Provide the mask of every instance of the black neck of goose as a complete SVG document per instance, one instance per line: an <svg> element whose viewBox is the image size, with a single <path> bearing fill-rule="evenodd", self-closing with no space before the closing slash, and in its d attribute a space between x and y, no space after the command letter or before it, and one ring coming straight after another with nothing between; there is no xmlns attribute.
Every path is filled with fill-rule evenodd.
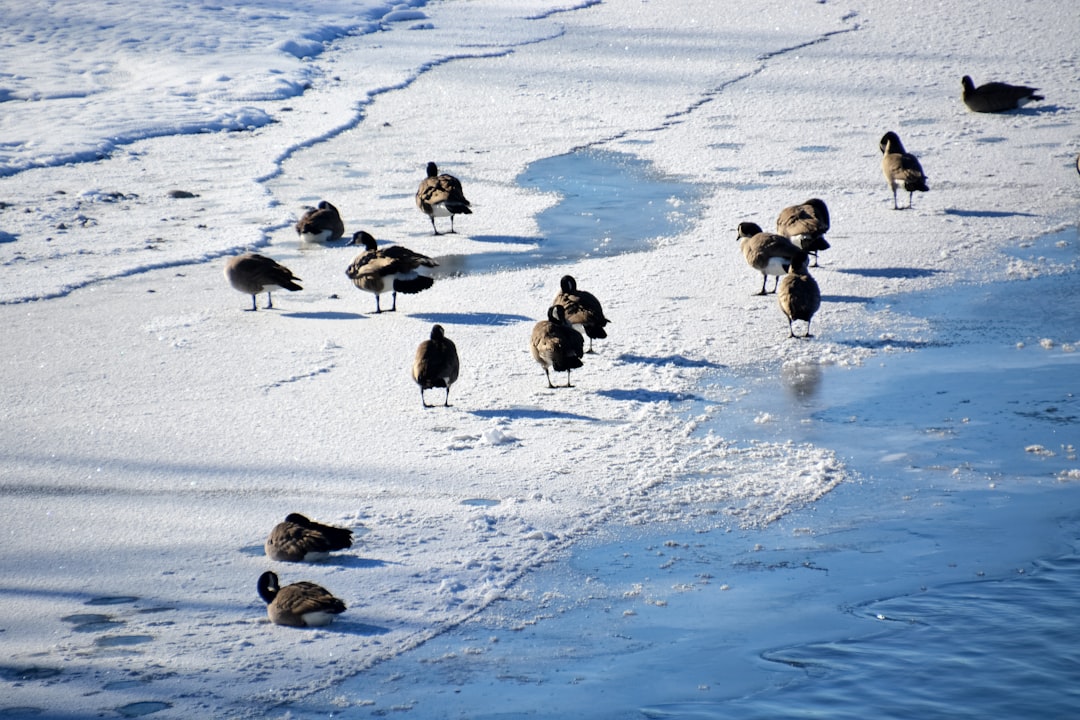
<svg viewBox="0 0 1080 720"><path fill-rule="evenodd" d="M259 578L257 587L260 597L268 604L272 603L278 593L279 589L277 576L272 572L266 572Z"/></svg>

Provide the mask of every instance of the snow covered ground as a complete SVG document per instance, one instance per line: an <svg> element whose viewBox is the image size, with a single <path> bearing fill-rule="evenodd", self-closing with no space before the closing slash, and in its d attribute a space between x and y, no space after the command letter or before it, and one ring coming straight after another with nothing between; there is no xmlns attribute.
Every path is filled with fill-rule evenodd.
<svg viewBox="0 0 1080 720"><path fill-rule="evenodd" d="M1023 345L1074 366L1075 325L1032 338L1017 314L941 324L939 305L906 300L954 286L1023 283L1076 271L1077 20L1049 0L1008 7L962 2L915 11L885 2L680 3L459 0L428 4L322 3L317 14L270 1L172 7L153 18L139 2L46 4L10 11L0 78L0 317L4 331L0 484L8 530L0 565L3 708L39 708L49 717L154 713L154 717L263 717L440 637L508 597L523 578L612 526L711 522L717 528L761 529L853 480L844 448L814 437L812 416L787 434L776 419L776 395L803 392L821 372L866 373L889 357L940 345ZM812 342L791 341L775 299L752 296L760 280L737 252L735 225L748 219L770 228L781 208L817 195L829 203L834 228L815 274L824 295ZM348 233L360 229L444 261L436 285L381 316L343 274L356 248L300 248L292 225L305 206L326 198L342 210ZM549 390L526 342L567 271L600 297L613 324L568 389ZM328 629L298 630L269 626L254 580L265 570L320 583L345 600L350 610ZM291 510L364 531L353 551L311 567L269 562L260 549L269 529ZM415 347L438 321L459 347L463 369L449 408L423 409L408 372ZM270 255L302 277L303 292L274 294L274 310L255 312L222 278L223 259L246 249ZM653 175L665 192L644 199L640 178L623 187L595 184L569 199L518 180L540 161L561 156L563 168L610 163ZM458 234L435 237L411 199L429 159L462 179L475 213L456 220ZM878 138L894 129L927 170L931 190L897 212L879 169ZM959 100L961 75L1039 85L1047 100L1007 115L970 115ZM618 236L661 215L673 229L640 252L613 254ZM580 232L580 248L563 262L547 252L546 219L561 215L563 232ZM1076 479L1075 450L1046 441L1059 480ZM897 398L892 423L922 418L917 386L910 405ZM1059 238L1045 254L1017 252L1051 231ZM599 210L626 207L626 225ZM1038 442L1005 436L1021 450Z"/></svg>

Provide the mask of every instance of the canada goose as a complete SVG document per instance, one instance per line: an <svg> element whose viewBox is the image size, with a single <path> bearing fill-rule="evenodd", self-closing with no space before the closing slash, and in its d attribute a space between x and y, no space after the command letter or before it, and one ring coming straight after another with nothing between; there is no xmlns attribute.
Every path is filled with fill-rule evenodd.
<svg viewBox="0 0 1080 720"><path fill-rule="evenodd" d="M560 281L561 291L557 294L552 303L563 307L566 321L571 325L580 326L589 340L589 346L586 352L593 353L592 344L593 339L602 339L608 337L604 327L610 322L604 315L601 304L597 298L590 292L578 289L575 278L569 275L564 275Z"/></svg>
<svg viewBox="0 0 1080 720"><path fill-rule="evenodd" d="M543 367L550 388L556 387L551 383L549 367L558 372L567 371L567 387L573 387L570 383L570 370L583 366L582 359L584 348L584 338L566 320L564 307L557 305L553 305L548 309L547 320L537 322L531 334L530 349L535 360Z"/></svg>
<svg viewBox="0 0 1080 720"><path fill-rule="evenodd" d="M257 310L256 295L262 292L267 292L267 309L273 308L271 292L278 289L297 291L303 288L295 282L300 280L287 268L268 257L258 254L250 253L229 258L225 264L224 275L234 289L245 294L250 294L252 298L252 311Z"/></svg>
<svg viewBox="0 0 1080 720"><path fill-rule="evenodd" d="M421 181L416 194L416 203L419 209L429 216L435 235L440 235L435 223L435 217L450 217L451 225L450 233L455 233L453 225L455 214L471 214L470 203L464 196L460 181L452 175L439 173L435 162L428 162L427 167L427 177Z"/></svg>
<svg viewBox="0 0 1080 720"><path fill-rule="evenodd" d="M1044 96L1036 94L1038 89L1030 87L997 82L991 82L976 87L969 76L963 76L962 81L962 99L967 108L973 112L988 113L1004 112L1018 108L1030 102L1043 100Z"/></svg>
<svg viewBox="0 0 1080 720"><path fill-rule="evenodd" d="M780 277L786 273L793 257L803 251L784 236L763 231L755 222L741 222L738 227L738 238L741 250L748 264L763 274L763 282L761 290L757 295L766 295L767 276L772 275L776 278L773 292L776 292Z"/></svg>
<svg viewBox="0 0 1080 720"><path fill-rule="evenodd" d="M777 220L777 233L790 239L803 250L813 256L814 260L813 266L817 267L818 251L830 249L830 245L823 236L830 230L830 221L828 209L823 200L812 198L799 205L790 206L782 210Z"/></svg>
<svg viewBox="0 0 1080 720"><path fill-rule="evenodd" d="M264 545L265 554L274 561L299 562L325 559L333 551L342 550L352 546L352 533L350 529L326 525L313 521L298 513L291 513L273 528Z"/></svg>
<svg viewBox="0 0 1080 720"><path fill-rule="evenodd" d="M439 264L432 259L401 246L394 246L377 249L376 239L364 231L358 231L350 244L362 244L367 250L355 258L346 270L346 274L357 288L375 294L376 300L376 313L381 313L380 294L389 291L393 294L391 311L396 310L396 293L414 294L430 288L434 282L433 278L416 272L419 267L434 267Z"/></svg>
<svg viewBox="0 0 1080 720"><path fill-rule="evenodd" d="M883 174L892 190L894 198L894 209L900 209L897 203L897 187L902 186L909 194L909 201L908 208L912 208L912 196L914 191L927 192L926 176L917 158L906 152L896 132L889 131L880 139L879 148L883 154L881 164Z"/></svg>
<svg viewBox="0 0 1080 720"><path fill-rule="evenodd" d="M446 391L444 406L449 406L448 401L450 387L457 379L459 372L459 359L455 344L445 336L444 328L436 323L431 330L429 339L422 342L418 347L412 368L412 378L420 386L423 407L430 407L424 397L424 390L436 387L444 387Z"/></svg>
<svg viewBox="0 0 1080 720"><path fill-rule="evenodd" d="M302 242L313 243L321 243L330 242L340 239L344 234L344 224L336 207L327 201L323 200L319 202L316 208L309 208L297 222L295 228Z"/></svg>
<svg viewBox="0 0 1080 720"><path fill-rule="evenodd" d="M320 586L304 580L280 588L278 576L273 571L266 571L259 577L257 587L259 595L267 604L267 614L274 624L296 627L313 627L329 625L337 615L346 610L345 603Z"/></svg>
<svg viewBox="0 0 1080 720"><path fill-rule="evenodd" d="M801 253L792 260L787 274L780 281L777 293L779 306L789 321L789 338L799 337L793 331L793 322L797 320L804 321L808 324L803 338L813 337L810 333L810 321L820 306L821 298L819 286L807 270L808 255Z"/></svg>

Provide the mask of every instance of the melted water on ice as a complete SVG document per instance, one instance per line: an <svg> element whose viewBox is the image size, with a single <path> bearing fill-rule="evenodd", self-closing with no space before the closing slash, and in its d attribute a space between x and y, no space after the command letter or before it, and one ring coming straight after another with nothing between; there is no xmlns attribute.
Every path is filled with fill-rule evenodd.
<svg viewBox="0 0 1080 720"><path fill-rule="evenodd" d="M582 149L532 162L515 180L523 188L557 195L559 202L537 215L540 237L473 236L472 240L529 246L521 251L504 251L439 257L439 274L448 275L567 263L590 257L602 257L649 250L656 238L675 235L685 229L702 211L703 190L697 186L660 173L651 163L629 154L589 149Z"/></svg>

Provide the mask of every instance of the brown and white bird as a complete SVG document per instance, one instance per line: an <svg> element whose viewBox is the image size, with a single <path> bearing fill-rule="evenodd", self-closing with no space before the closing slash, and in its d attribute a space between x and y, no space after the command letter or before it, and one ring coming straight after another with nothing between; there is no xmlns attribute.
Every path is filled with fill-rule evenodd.
<svg viewBox="0 0 1080 720"><path fill-rule="evenodd" d="M260 254L248 253L227 259L224 269L224 275L233 288L252 297L252 311L257 310L256 295L262 292L267 292L267 309L273 308L271 292L279 289L298 291L303 289L296 281L301 281L289 269L273 260Z"/></svg>
<svg viewBox="0 0 1080 720"><path fill-rule="evenodd" d="M973 112L988 113L1004 112L1018 108L1030 102L1044 100L1044 96L1037 94L1037 88L998 82L991 82L976 87L969 76L963 76L962 81L962 99L967 108Z"/></svg>
<svg viewBox="0 0 1080 720"><path fill-rule="evenodd" d="M421 342L417 349L412 368L412 377L420 388L423 407L430 407L424 396L424 390L443 386L446 390L444 406L449 406L448 398L451 385L457 380L460 367L458 354L455 344L445 336L444 328L436 323L431 330L429 339Z"/></svg>
<svg viewBox="0 0 1080 720"><path fill-rule="evenodd" d="M308 562L327 558L331 552L345 549L352 546L353 534L350 529L327 525L313 521L298 513L290 513L283 521L274 527L264 544L265 553L271 560L291 562Z"/></svg>
<svg viewBox="0 0 1080 720"><path fill-rule="evenodd" d="M917 158L906 151L898 136L895 132L889 131L880 139L879 148L883 154L881 164L883 174L893 192L894 202L894 209L900 209L897 203L897 190L899 186L909 192L909 199L908 208L912 208L912 196L914 191L928 192L929 188L926 183L927 178Z"/></svg>
<svg viewBox="0 0 1080 720"><path fill-rule="evenodd" d="M345 230L343 222L337 208L327 201L321 200L315 208L309 208L296 223L295 228L301 241L307 243L323 243L336 241L343 237Z"/></svg>
<svg viewBox="0 0 1080 720"><path fill-rule="evenodd" d="M380 295L386 291L392 294L392 311L396 310L396 293L414 294L430 288L434 282L433 278L419 273L418 268L439 266L435 260L401 246L378 248L375 238L364 231L357 231L351 244L362 244L367 250L355 258L346 270L346 274L357 288L375 294L376 304L376 313L381 313Z"/></svg>
<svg viewBox="0 0 1080 720"><path fill-rule="evenodd" d="M566 321L575 327L579 327L589 339L588 353L593 353L592 344L593 339L602 339L607 337L605 326L611 321L605 317L600 301L590 292L578 289L575 278L569 275L564 275L560 281L560 291L553 300L552 305L558 305L563 307Z"/></svg>
<svg viewBox="0 0 1080 720"><path fill-rule="evenodd" d="M549 388L557 387L551 383L549 368L559 372L567 372L567 387L573 387L570 383L570 370L582 367L582 359L584 352L584 341L582 335L566 321L564 308L559 305L553 305L548 309L547 320L536 323L532 332L530 342L530 350L533 357L544 369Z"/></svg>
<svg viewBox="0 0 1080 720"><path fill-rule="evenodd" d="M259 577L257 585L258 594L267 604L267 614L272 622L279 625L298 627L316 627L328 625L340 614L346 610L346 604L319 585L304 580L281 588L277 574L268 570Z"/></svg>
<svg viewBox="0 0 1080 720"><path fill-rule="evenodd" d="M773 293L776 291L780 276L787 273L792 258L803 251L790 240L782 235L765 232L754 222L741 222L738 227L738 239L741 252L749 265L763 274L762 288L756 295L766 295L767 277L771 275L775 278Z"/></svg>
<svg viewBox="0 0 1080 720"><path fill-rule="evenodd" d="M812 198L801 204L788 207L782 210L777 220L777 233L790 239L803 250L814 257L813 265L817 267L819 251L829 249L830 245L824 237L830 228L830 220L828 208L822 199Z"/></svg>
<svg viewBox="0 0 1080 720"><path fill-rule="evenodd" d="M777 295L779 305L789 322L789 337L810 338L810 322L820 307L821 297L819 286L813 277L809 275L807 268L808 256L802 253L793 258L787 274L780 280ZM798 337L794 332L793 325L794 321L803 321L807 324L805 333Z"/></svg>
<svg viewBox="0 0 1080 720"><path fill-rule="evenodd" d="M471 203L465 198L460 181L452 175L439 173L435 162L428 162L427 167L427 176L420 183L415 197L417 206L422 212L429 216L435 235L440 235L435 223L435 217L450 217L450 233L454 233L454 214L472 214Z"/></svg>

